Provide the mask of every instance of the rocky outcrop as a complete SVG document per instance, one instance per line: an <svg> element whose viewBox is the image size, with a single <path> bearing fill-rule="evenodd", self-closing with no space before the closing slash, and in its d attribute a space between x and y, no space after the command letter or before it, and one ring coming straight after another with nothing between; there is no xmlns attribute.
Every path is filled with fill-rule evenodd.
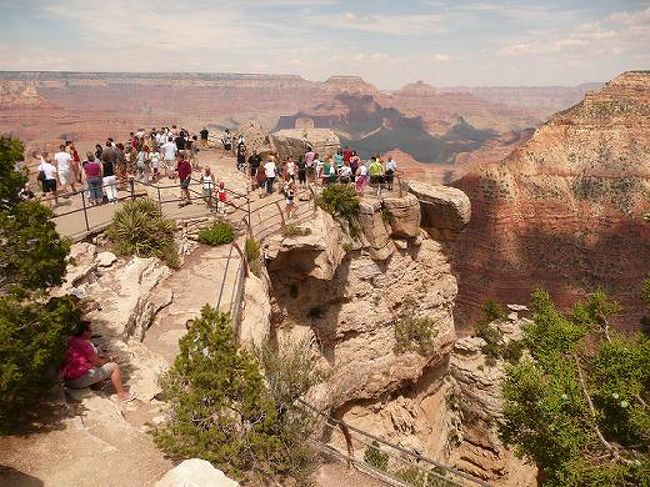
<svg viewBox="0 0 650 487"><path fill-rule="evenodd" d="M504 377L504 362L499 360L493 365L487 364L481 348L487 343L481 338L469 336L456 341L450 363L450 374L454 384L454 391L451 403L460 411L461 419L457 424L455 435L458 439L450 457L460 469L485 480L503 485L532 486L536 485L536 470L534 466L525 463L516 457L511 449L504 447L499 438L496 423L502 416L501 383ZM491 324L502 332L504 343L522 338L522 327L530 321L519 316L521 311L526 311L525 307L512 306L507 320L498 321Z"/></svg>
<svg viewBox="0 0 650 487"><path fill-rule="evenodd" d="M268 137L268 130L264 127L260 121L254 120L250 120L241 124L235 135L244 135L246 147L249 153L255 151L259 154L270 151L271 148Z"/></svg>
<svg viewBox="0 0 650 487"><path fill-rule="evenodd" d="M650 71L625 73L606 84L600 91L588 94L582 102L556 115L537 131L532 138L501 162L487 165L469 173L455 184L471 198L473 216L466 231L454 246L460 289L458 302L462 327L474 318L486 296L501 301L527 302L532 288L541 285L548 289L561 307L567 309L579 298L599 287L607 289L623 306L621 326L637 328L644 309L640 296L641 284L647 273L650 260L650 226L642 220L648 206L646 194L650 188Z"/></svg>
<svg viewBox="0 0 650 487"><path fill-rule="evenodd" d="M210 463L204 460L195 458L193 459L185 460L165 474L163 478L156 482L155 487L238 487L239 483L229 478L221 471L212 466Z"/></svg>
<svg viewBox="0 0 650 487"><path fill-rule="evenodd" d="M267 245L267 258L272 259L269 269L269 273L280 272L289 277L296 277L300 278L309 277L327 281L332 279L346 252L343 247L345 238L339 226L330 215L322 211L318 211L313 219L299 228L301 234L285 237L278 235L271 237Z"/></svg>
<svg viewBox="0 0 650 487"><path fill-rule="evenodd" d="M471 211L470 201L466 194L454 188L438 185L432 185L416 181L409 181L405 183L409 190L420 202L422 217L421 225L435 238L442 240L451 240L457 237L470 221Z"/></svg>
<svg viewBox="0 0 650 487"><path fill-rule="evenodd" d="M340 142L338 137L331 129L311 129L290 129L280 130L270 135L269 138L272 148L277 154L280 160L285 160L290 158L295 160L304 155L309 146L317 152L322 160L330 157L336 153L340 146Z"/></svg>
<svg viewBox="0 0 650 487"><path fill-rule="evenodd" d="M399 238L410 238L417 237L421 233L422 213L418 197L413 194L407 194L401 197L388 196L383 199L383 205L386 211L387 217L391 230L391 236Z"/></svg>

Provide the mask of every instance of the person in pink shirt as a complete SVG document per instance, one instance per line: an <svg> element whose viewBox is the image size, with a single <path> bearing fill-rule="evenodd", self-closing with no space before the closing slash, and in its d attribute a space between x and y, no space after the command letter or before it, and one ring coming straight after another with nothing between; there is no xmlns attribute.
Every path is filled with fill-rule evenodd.
<svg viewBox="0 0 650 487"><path fill-rule="evenodd" d="M127 392L123 386L119 366L109 357L103 357L99 355L90 340L92 335L89 321L82 321L78 328L76 335L71 337L68 341L68 346L61 371L61 375L67 387L74 389L82 389L109 379L114 387L120 402L128 402L134 400L137 396L132 392Z"/></svg>

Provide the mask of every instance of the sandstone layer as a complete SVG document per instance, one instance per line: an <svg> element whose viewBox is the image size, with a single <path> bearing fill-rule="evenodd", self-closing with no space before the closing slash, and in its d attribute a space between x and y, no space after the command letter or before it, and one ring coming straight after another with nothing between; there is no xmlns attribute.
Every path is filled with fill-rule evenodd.
<svg viewBox="0 0 650 487"><path fill-rule="evenodd" d="M650 72L625 72L608 83L598 92L589 93L581 103L555 116L539 129L529 141L514 151L502 163L486 165L462 178L455 185L467 193L472 202L473 216L468 228L455 247L454 263L459 275L460 292L458 300L463 324L467 325L483 301L490 297L503 301L527 302L532 288L541 285L547 287L561 305L567 307L577 298L601 286L623 303L625 327L636 328L643 309L640 299L641 284L648 271L650 259L650 226L643 222L643 214L648 211L647 191L650 187Z"/></svg>

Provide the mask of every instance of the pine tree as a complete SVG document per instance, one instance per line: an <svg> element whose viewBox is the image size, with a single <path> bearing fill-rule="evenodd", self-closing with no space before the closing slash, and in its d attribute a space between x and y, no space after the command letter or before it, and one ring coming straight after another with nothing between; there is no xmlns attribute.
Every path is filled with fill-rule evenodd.
<svg viewBox="0 0 650 487"><path fill-rule="evenodd" d="M524 342L530 354L530 358L508 368L503 386L504 402L504 419L499 429L506 444L514 445L519 453L531 459L539 466L541 485L574 486L607 486L650 485L650 412L647 405L650 398L650 339L641 335L625 336L609 329L609 320L621 307L610 301L602 291L596 292L584 303L577 304L572 314L566 316L559 312L546 291L539 290L533 293L532 305L534 320L524 331Z"/></svg>

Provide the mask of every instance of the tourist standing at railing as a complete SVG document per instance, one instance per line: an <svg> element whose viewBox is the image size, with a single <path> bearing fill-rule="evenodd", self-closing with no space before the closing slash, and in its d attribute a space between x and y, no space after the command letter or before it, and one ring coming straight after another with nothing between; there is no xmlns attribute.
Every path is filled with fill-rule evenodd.
<svg viewBox="0 0 650 487"><path fill-rule="evenodd" d="M367 174L368 169L363 161L359 161L358 166L356 173L355 186L356 184L356 190L360 195L364 195L366 185L368 177Z"/></svg>
<svg viewBox="0 0 650 487"><path fill-rule="evenodd" d="M206 148L208 144L208 137L209 133L208 128L204 126L200 132L200 143L201 147Z"/></svg>
<svg viewBox="0 0 650 487"><path fill-rule="evenodd" d="M150 183L149 182L149 167L150 159L149 150L148 146L144 146L138 153L136 157L136 178L146 184Z"/></svg>
<svg viewBox="0 0 650 487"><path fill-rule="evenodd" d="M177 162L176 171L180 180L181 200L178 206L183 207L191 204L191 196L189 190L189 186L191 179L192 168L190 163L184 155L180 155Z"/></svg>
<svg viewBox="0 0 650 487"><path fill-rule="evenodd" d="M261 165L258 166L255 178L258 187L260 191L260 197L262 197L266 190L266 179L267 181L265 167Z"/></svg>
<svg viewBox="0 0 650 487"><path fill-rule="evenodd" d="M356 183L356 176L361 162L360 158L357 154L356 151L352 151L351 157L350 160L350 166L353 179Z"/></svg>
<svg viewBox="0 0 650 487"><path fill-rule="evenodd" d="M393 189L394 180L397 170L397 163L393 159L390 155L386 164L385 180L387 188L387 190L392 191Z"/></svg>
<svg viewBox="0 0 650 487"><path fill-rule="evenodd" d="M292 159L289 159L286 164L285 167L285 180L288 181L295 181L297 174L297 167L295 163Z"/></svg>
<svg viewBox="0 0 650 487"><path fill-rule="evenodd" d="M160 171L162 156L158 149L154 149L149 152L150 163L149 164L152 175L152 179L154 183L158 182L160 178Z"/></svg>
<svg viewBox="0 0 650 487"><path fill-rule="evenodd" d="M266 178L266 188L267 194L271 195L274 190L274 184L276 177L276 172L277 168L275 162L270 155L264 166Z"/></svg>
<svg viewBox="0 0 650 487"><path fill-rule="evenodd" d="M315 169L314 162L316 158L316 155L314 151L311 147L308 147L304 155L304 160L307 170L307 176L311 182L315 182L314 181L316 177L316 173Z"/></svg>
<svg viewBox="0 0 650 487"><path fill-rule="evenodd" d="M246 167L246 149L245 145L242 144L237 146L236 150L237 156L236 155L237 161L236 160L237 168L240 172L245 172Z"/></svg>
<svg viewBox="0 0 650 487"><path fill-rule="evenodd" d="M216 182L214 177L209 166L205 166L203 174L201 178L203 196L206 203L210 204L214 190L216 186Z"/></svg>
<svg viewBox="0 0 650 487"><path fill-rule="evenodd" d="M127 161L123 143L118 143L116 150L116 163L115 167L116 173L117 178L120 183L124 183L127 178Z"/></svg>
<svg viewBox="0 0 650 487"><path fill-rule="evenodd" d="M38 175L37 179L41 182L43 191L46 196L44 199L51 208L52 205L52 199L54 200L54 205L58 205L57 188L57 169L50 161L49 155L45 154L41 156L41 161L38 167ZM47 196L49 192L52 194L52 198Z"/></svg>
<svg viewBox="0 0 650 487"><path fill-rule="evenodd" d="M307 167L305 161L303 157L300 157L298 163L297 162L298 177L298 181L300 186L304 188L307 186Z"/></svg>
<svg viewBox="0 0 650 487"><path fill-rule="evenodd" d="M84 165L84 173L89 199L89 204L93 206L101 204L103 200L102 185L102 165L98 162L93 154L89 152L87 155L87 160Z"/></svg>
<svg viewBox="0 0 650 487"><path fill-rule="evenodd" d="M284 189L286 210L286 216L288 220L292 219L293 215L295 211L295 180L289 180Z"/></svg>
<svg viewBox="0 0 650 487"><path fill-rule="evenodd" d="M76 191L74 177L72 170L72 157L66 150L66 145L60 145L60 150L54 156L54 158L57 169L58 178L61 185L61 189L65 192L68 187L72 192Z"/></svg>
<svg viewBox="0 0 650 487"><path fill-rule="evenodd" d="M198 137L194 134L189 141L189 148L190 160L194 171L200 171L198 163L198 154L199 150L198 143Z"/></svg>
<svg viewBox="0 0 650 487"><path fill-rule="evenodd" d="M257 186L256 177L258 168L260 167L262 159L258 154L256 150L253 150L252 154L248 159L248 167L250 172L251 182L251 187L253 191Z"/></svg>
<svg viewBox="0 0 650 487"><path fill-rule="evenodd" d="M173 178L173 173L170 171L173 171L177 152L177 147L174 142L172 137L168 137L167 141L162 145L162 149L164 153L164 158L162 168L164 174L162 175L167 176L171 179Z"/></svg>
<svg viewBox="0 0 650 487"><path fill-rule="evenodd" d="M384 180L384 168L380 160L376 157L372 157L370 166L368 170L370 177L370 182L371 186L375 188L376 193L377 197L381 195L382 187Z"/></svg>
<svg viewBox="0 0 650 487"><path fill-rule="evenodd" d="M115 173L115 164L112 162L109 154L103 154L102 159L102 181L104 190L109 204L116 204L117 200L117 179Z"/></svg>
<svg viewBox="0 0 650 487"><path fill-rule="evenodd" d="M71 166L72 170L72 174L73 178L76 183L81 183L82 178L81 171L81 160L77 150L73 142L70 141L68 144L67 149L70 154L72 158Z"/></svg>
<svg viewBox="0 0 650 487"><path fill-rule="evenodd" d="M229 152L232 150L232 136L229 129L225 129L225 132L222 138L222 142L224 150L224 151Z"/></svg>
<svg viewBox="0 0 650 487"><path fill-rule="evenodd" d="M219 186L217 193L217 210L219 214L226 214L227 204L227 193L225 187L225 183L222 181L220 181Z"/></svg>

